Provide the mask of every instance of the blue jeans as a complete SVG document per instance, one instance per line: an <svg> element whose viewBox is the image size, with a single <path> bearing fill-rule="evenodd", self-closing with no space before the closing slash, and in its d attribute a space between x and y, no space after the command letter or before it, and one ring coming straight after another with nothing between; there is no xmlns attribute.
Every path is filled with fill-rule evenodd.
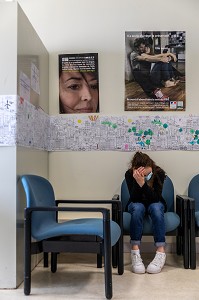
<svg viewBox="0 0 199 300"><path fill-rule="evenodd" d="M152 70L151 69L151 74L150 74L152 82L156 85L160 86L162 81L166 81L169 80L174 77L173 67L172 66L171 62L167 63L160 62L156 62L154 66Z"/></svg>
<svg viewBox="0 0 199 300"><path fill-rule="evenodd" d="M165 246L165 231L164 210L164 206L162 202L154 203L150 204L146 210L145 206L141 203L135 203L131 202L128 207L128 211L131 215L130 231L131 243L133 245L140 245L142 237L143 231L144 216L147 214L151 217L153 230L154 242L156 247Z"/></svg>

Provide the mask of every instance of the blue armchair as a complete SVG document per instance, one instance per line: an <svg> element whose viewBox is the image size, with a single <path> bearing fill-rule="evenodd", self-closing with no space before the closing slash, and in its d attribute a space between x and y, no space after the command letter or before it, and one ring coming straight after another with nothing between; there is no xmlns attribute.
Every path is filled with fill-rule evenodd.
<svg viewBox="0 0 199 300"><path fill-rule="evenodd" d="M183 254L184 262L184 267L187 268L188 255L187 248L182 245L187 244L184 233L184 220L179 217L184 215L184 208L182 203L178 201L177 208L177 214L174 210L174 187L171 179L167 176L164 182L162 194L167 203L168 210L165 214L166 235L175 236L177 237L176 243L177 249L177 254ZM127 185L126 180L124 179L121 186L121 199L123 214L123 235L130 235L130 228L131 214L125 210L125 209L130 197ZM143 235L152 235L153 231L152 230L152 222L150 217L146 215L143 231ZM116 199L120 196L116 195L112 199Z"/></svg>
<svg viewBox="0 0 199 300"><path fill-rule="evenodd" d="M107 299L112 299L112 275L111 250L113 250L113 265L118 267L118 274L122 275L124 270L123 261L123 244L121 207L118 202L113 200L107 201L85 201L65 200L56 202L52 185L47 179L36 175L23 175L21 178L22 185L25 191L27 206L25 209L25 219L24 223L25 229L25 261L24 284L24 294L29 296L31 289L31 255L38 253L51 253L51 271L56 273L57 267L57 255L62 252L96 253L98 258L98 266L100 265L101 257L104 256L105 294ZM82 218L70 220L59 223L57 217L59 211L98 212L102 213L102 218ZM102 206L107 203L111 204L114 212L113 215L114 221L110 219L110 210ZM65 207L57 206L61 203L74 203L74 207ZM102 204L100 208L92 204ZM90 203L89 207L81 205Z"/></svg>
<svg viewBox="0 0 199 300"><path fill-rule="evenodd" d="M188 186L188 196L177 196L182 199L186 202L188 213L188 217L187 228L189 244L189 265L191 269L196 269L196 237L199 237L199 174L196 174L191 180Z"/></svg>

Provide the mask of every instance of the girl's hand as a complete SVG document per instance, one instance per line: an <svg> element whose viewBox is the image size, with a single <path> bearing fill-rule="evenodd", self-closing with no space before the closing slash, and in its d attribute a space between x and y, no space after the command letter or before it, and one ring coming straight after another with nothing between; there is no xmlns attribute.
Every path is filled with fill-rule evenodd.
<svg viewBox="0 0 199 300"><path fill-rule="evenodd" d="M141 188L144 184L145 182L144 176L144 172L145 168L143 167L139 167L138 169L134 169L133 172L133 176L136 181Z"/></svg>

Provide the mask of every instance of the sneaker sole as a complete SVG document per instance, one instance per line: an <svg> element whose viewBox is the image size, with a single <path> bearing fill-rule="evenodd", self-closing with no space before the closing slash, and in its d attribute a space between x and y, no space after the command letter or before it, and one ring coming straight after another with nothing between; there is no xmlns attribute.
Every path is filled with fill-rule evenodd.
<svg viewBox="0 0 199 300"><path fill-rule="evenodd" d="M136 274L145 274L146 273L146 269L145 271L139 271L139 272L132 269L132 272Z"/></svg>
<svg viewBox="0 0 199 300"><path fill-rule="evenodd" d="M146 269L146 272L150 274L157 274L161 272L163 270L161 269L158 271L150 271Z"/></svg>

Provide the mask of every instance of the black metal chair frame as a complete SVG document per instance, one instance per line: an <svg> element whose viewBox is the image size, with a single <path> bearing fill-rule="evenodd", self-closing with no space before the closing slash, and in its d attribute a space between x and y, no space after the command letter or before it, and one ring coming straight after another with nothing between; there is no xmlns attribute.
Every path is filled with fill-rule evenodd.
<svg viewBox="0 0 199 300"><path fill-rule="evenodd" d="M186 252L186 268L195 269L196 269L196 242L195 238L199 236L199 229L196 227L195 222L195 201L193 198L183 195L177 195L176 198L176 203L182 206L184 210L184 212L182 216L183 224L181 229L183 230L183 234L180 234L178 238L179 240L184 234L184 242L178 241L178 246L180 246L176 249L178 250L180 255L183 250L185 254ZM180 247L181 244L181 249Z"/></svg>
<svg viewBox="0 0 199 300"><path fill-rule="evenodd" d="M56 273L57 267L57 254L62 252L83 253L97 253L97 267L102 267L102 256L104 256L105 295L107 299L112 299L112 267L118 267L118 274L122 275L124 270L123 255L123 245L122 222L121 204L117 201L111 200L94 200L90 201L78 200L56 200L56 207L43 207L25 208L24 214L25 246L25 259L24 282L24 294L29 296L31 289L31 255L43 252L44 254L44 266L48 266L48 253L51 253L51 271ZM73 235L69 235L33 242L31 238L31 217L33 211L56 211L57 213L61 211L92 212L100 212L103 216L103 239L97 236ZM59 204L68 204L66 203L81 204L112 204L112 220L118 223L121 229L121 235L117 243L112 248L111 245L110 218L110 209L102 207L58 207ZM110 254L112 249L112 255ZM112 257L112 263L111 260L111 255Z"/></svg>

